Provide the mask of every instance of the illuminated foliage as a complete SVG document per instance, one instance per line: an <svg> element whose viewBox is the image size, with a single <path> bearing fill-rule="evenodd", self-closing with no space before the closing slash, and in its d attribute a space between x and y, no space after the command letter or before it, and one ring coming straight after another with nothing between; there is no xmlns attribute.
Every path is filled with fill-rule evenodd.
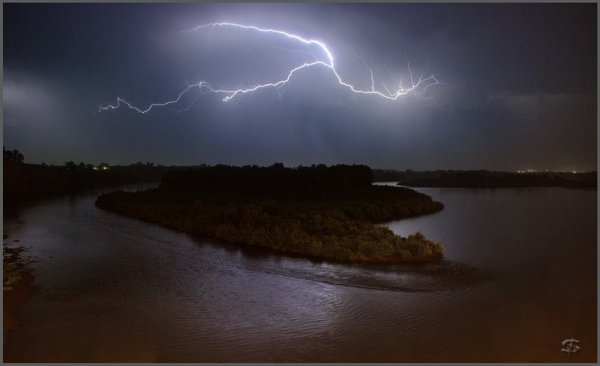
<svg viewBox="0 0 600 366"><path fill-rule="evenodd" d="M408 189L371 185L371 170L365 166L301 167L293 169L275 165L267 168L251 167L236 168L225 166L207 167L172 172L165 175L159 188L142 192L114 192L100 196L96 203L99 207L189 233L250 246L264 247L287 253L325 259L346 261L385 260L423 260L441 257L442 249L439 244L428 240L420 232L403 239L377 223L439 211L444 206L425 195Z"/></svg>

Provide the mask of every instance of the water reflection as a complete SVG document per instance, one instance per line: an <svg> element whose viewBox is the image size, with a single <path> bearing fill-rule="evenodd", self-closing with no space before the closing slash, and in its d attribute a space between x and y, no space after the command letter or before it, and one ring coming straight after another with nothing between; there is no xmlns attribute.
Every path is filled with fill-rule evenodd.
<svg viewBox="0 0 600 366"><path fill-rule="evenodd" d="M40 257L37 280L42 291L22 309L20 325L4 352L6 361L49 361L244 362L261 361L368 362L569 361L560 350L560 341L573 336L585 342L576 360L593 362L596 349L596 192L553 189L509 190L422 189L445 204L445 210L430 216L390 223L388 227L403 235L419 230L446 246L446 259L440 263L416 265L347 265L292 258L200 239L99 210L93 205L95 194L49 201L22 211L19 216L5 219L5 233L29 246L33 255Z"/></svg>

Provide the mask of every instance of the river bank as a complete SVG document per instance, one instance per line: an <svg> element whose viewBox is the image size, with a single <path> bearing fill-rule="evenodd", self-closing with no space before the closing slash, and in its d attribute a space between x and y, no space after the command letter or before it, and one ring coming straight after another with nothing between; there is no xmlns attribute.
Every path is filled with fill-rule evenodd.
<svg viewBox="0 0 600 366"><path fill-rule="evenodd" d="M172 169L177 169L177 167L170 167L156 166L138 163L127 166L106 166L102 169L98 170L91 166L82 165L54 166L31 164L3 159L3 209L5 214L10 213L20 208L37 204L43 200L58 197L62 195L68 195L79 194L91 190L106 187L116 187L128 184L159 181L163 174Z"/></svg>
<svg viewBox="0 0 600 366"><path fill-rule="evenodd" d="M33 296L37 289L34 283L34 278L30 264L34 262L34 259L26 256L26 248L20 244L16 240L10 243L3 243L3 340L5 344L9 338L12 331L16 329L17 325L17 310Z"/></svg>
<svg viewBox="0 0 600 366"><path fill-rule="evenodd" d="M425 171L414 171L410 170L402 171L375 169L374 176L377 181L396 181L400 186L419 187L490 188L518 188L541 187L562 187L576 189L597 190L597 172L572 172L530 171L512 172L477 170L447 170Z"/></svg>

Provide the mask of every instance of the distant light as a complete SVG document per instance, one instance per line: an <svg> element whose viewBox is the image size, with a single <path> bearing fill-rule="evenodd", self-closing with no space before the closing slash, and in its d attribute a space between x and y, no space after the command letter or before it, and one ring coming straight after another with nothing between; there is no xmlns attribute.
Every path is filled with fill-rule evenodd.
<svg viewBox="0 0 600 366"><path fill-rule="evenodd" d="M538 171L534 169L527 169L525 170L518 170L515 172L521 174L530 173L537 173L542 171ZM546 171L548 171L547 169Z"/></svg>

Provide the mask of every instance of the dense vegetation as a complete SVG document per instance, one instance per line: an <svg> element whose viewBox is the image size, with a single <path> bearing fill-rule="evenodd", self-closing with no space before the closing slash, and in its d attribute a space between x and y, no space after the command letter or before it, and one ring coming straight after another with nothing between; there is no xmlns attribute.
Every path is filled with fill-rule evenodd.
<svg viewBox="0 0 600 366"><path fill-rule="evenodd" d="M488 171L484 170L457 171L453 170L422 171L418 172L410 170L403 171L385 170L374 170L375 181L398 181L400 185L416 187L472 187L476 188L527 187L557 187L588 188L595 189L597 185L597 172L576 173L560 172L525 172L521 173Z"/></svg>
<svg viewBox="0 0 600 366"><path fill-rule="evenodd" d="M3 147L3 158L4 160L13 161L18 163L22 163L24 160L24 155L21 153L16 149L12 150L8 149L5 148L7 147Z"/></svg>
<svg viewBox="0 0 600 366"><path fill-rule="evenodd" d="M71 194L90 189L136 183L155 181L159 181L164 173L172 168L139 163L126 166L108 166L108 164L101 164L97 166L89 164L68 162L61 166L54 166L23 163L23 156L19 153L10 152L8 155L5 149L3 164L3 189L4 211L10 210L43 198L64 194Z"/></svg>
<svg viewBox="0 0 600 366"><path fill-rule="evenodd" d="M138 192L117 192L101 195L95 203L98 207L181 231L250 246L264 247L291 254L331 260L352 261L421 261L441 258L442 248L419 233L403 238L393 234L390 229L374 224L392 220L421 215L441 210L444 206L427 196L409 189L372 185L372 171L366 166L320 166L285 168L281 163L268 167L232 167L226 166L204 167L170 172L165 175L159 188Z"/></svg>

